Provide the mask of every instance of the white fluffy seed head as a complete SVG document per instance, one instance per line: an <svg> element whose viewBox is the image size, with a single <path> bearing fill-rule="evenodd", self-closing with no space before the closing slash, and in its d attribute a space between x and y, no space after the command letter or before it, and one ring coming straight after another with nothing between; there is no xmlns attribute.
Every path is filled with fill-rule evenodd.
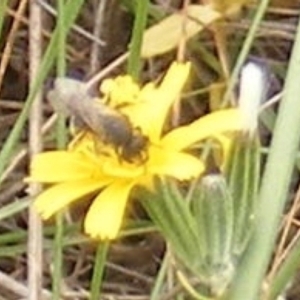
<svg viewBox="0 0 300 300"><path fill-rule="evenodd" d="M265 96L267 85L266 75L263 67L256 63L250 62L243 67L241 74L240 84L239 107L243 116L244 130L252 135L257 129L258 123L258 118L259 108Z"/></svg>

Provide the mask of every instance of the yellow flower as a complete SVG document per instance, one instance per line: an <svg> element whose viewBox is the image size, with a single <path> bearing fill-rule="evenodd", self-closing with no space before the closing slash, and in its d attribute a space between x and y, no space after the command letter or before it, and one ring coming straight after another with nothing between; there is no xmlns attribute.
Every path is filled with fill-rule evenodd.
<svg viewBox="0 0 300 300"><path fill-rule="evenodd" d="M89 132L83 133L80 138L75 137L75 141L71 142L68 149L64 151L52 151L39 154L32 161L29 181L37 181L53 185L40 194L33 205L45 220L69 204L87 195L96 195L85 218L84 225L85 232L93 238L106 239L112 239L116 237L120 229L129 195L133 187L137 185L143 185L150 186L153 175L170 176L179 180L188 180L201 174L205 167L203 162L198 158L184 151L200 140L226 132L239 130L242 122L238 110L230 109L212 113L188 125L177 128L163 135L163 127L171 106L179 96L189 74L190 64L173 63L159 86L149 83L140 89L128 76L106 81L102 84L101 90L104 94L104 100L127 116L132 124L133 128L137 128L141 131L141 135L146 136L149 141L144 158L132 162L127 161L114 151L100 151L96 139L101 143L100 138ZM101 145L109 149L111 145Z"/></svg>

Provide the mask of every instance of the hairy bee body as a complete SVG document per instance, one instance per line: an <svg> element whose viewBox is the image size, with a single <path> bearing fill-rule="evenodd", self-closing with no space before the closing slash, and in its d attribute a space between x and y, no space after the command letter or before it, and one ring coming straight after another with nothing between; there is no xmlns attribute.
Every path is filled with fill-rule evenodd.
<svg viewBox="0 0 300 300"><path fill-rule="evenodd" d="M143 153L146 148L148 141L146 137L142 135L138 128L134 128L128 118L120 112L93 98L89 93L84 83L80 81L68 78L57 78L54 83L54 88L48 92L48 98L53 105L58 109L62 109L67 115L73 118L75 127L91 131L100 138L103 143L111 145L119 157L125 161L132 162L137 158L142 157Z"/></svg>

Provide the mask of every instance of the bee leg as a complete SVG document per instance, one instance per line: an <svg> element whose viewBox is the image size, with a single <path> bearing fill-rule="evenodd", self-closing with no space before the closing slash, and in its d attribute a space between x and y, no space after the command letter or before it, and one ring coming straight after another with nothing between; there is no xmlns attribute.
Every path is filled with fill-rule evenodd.
<svg viewBox="0 0 300 300"><path fill-rule="evenodd" d="M75 136L71 142L68 147L69 149L76 148L76 147L80 141L83 141L81 140L85 137L86 133L85 131L79 131Z"/></svg>

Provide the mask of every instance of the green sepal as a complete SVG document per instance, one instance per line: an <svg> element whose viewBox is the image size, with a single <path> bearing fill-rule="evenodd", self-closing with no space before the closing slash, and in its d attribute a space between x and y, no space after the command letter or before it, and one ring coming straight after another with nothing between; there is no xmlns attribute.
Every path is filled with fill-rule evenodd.
<svg viewBox="0 0 300 300"><path fill-rule="evenodd" d="M194 185L194 189L191 198L191 208L197 224L197 232L201 242L202 253L204 251L204 259L202 260L201 277L205 279L205 284L209 287L212 294L217 295L222 294L227 286L230 282L234 273L234 263L231 255L233 227L233 200L230 193L225 179L223 175L218 173L206 175L199 179Z"/></svg>
<svg viewBox="0 0 300 300"><path fill-rule="evenodd" d="M255 212L257 204L259 184L260 180L260 150L258 138L255 136L251 137L244 134L241 134L234 139L228 162L225 168L225 173L230 190L233 197L234 215L233 251L236 258L240 257L244 252L247 246L253 230L253 225L256 212Z"/></svg>
<svg viewBox="0 0 300 300"><path fill-rule="evenodd" d="M155 181L155 193L147 190L139 190L139 196L141 197L142 203L151 218L170 246L176 258L179 259L182 264L194 274L198 272L202 256L201 249L197 233L197 228L196 223L190 210L189 204L182 196L174 182L168 179L156 178Z"/></svg>

